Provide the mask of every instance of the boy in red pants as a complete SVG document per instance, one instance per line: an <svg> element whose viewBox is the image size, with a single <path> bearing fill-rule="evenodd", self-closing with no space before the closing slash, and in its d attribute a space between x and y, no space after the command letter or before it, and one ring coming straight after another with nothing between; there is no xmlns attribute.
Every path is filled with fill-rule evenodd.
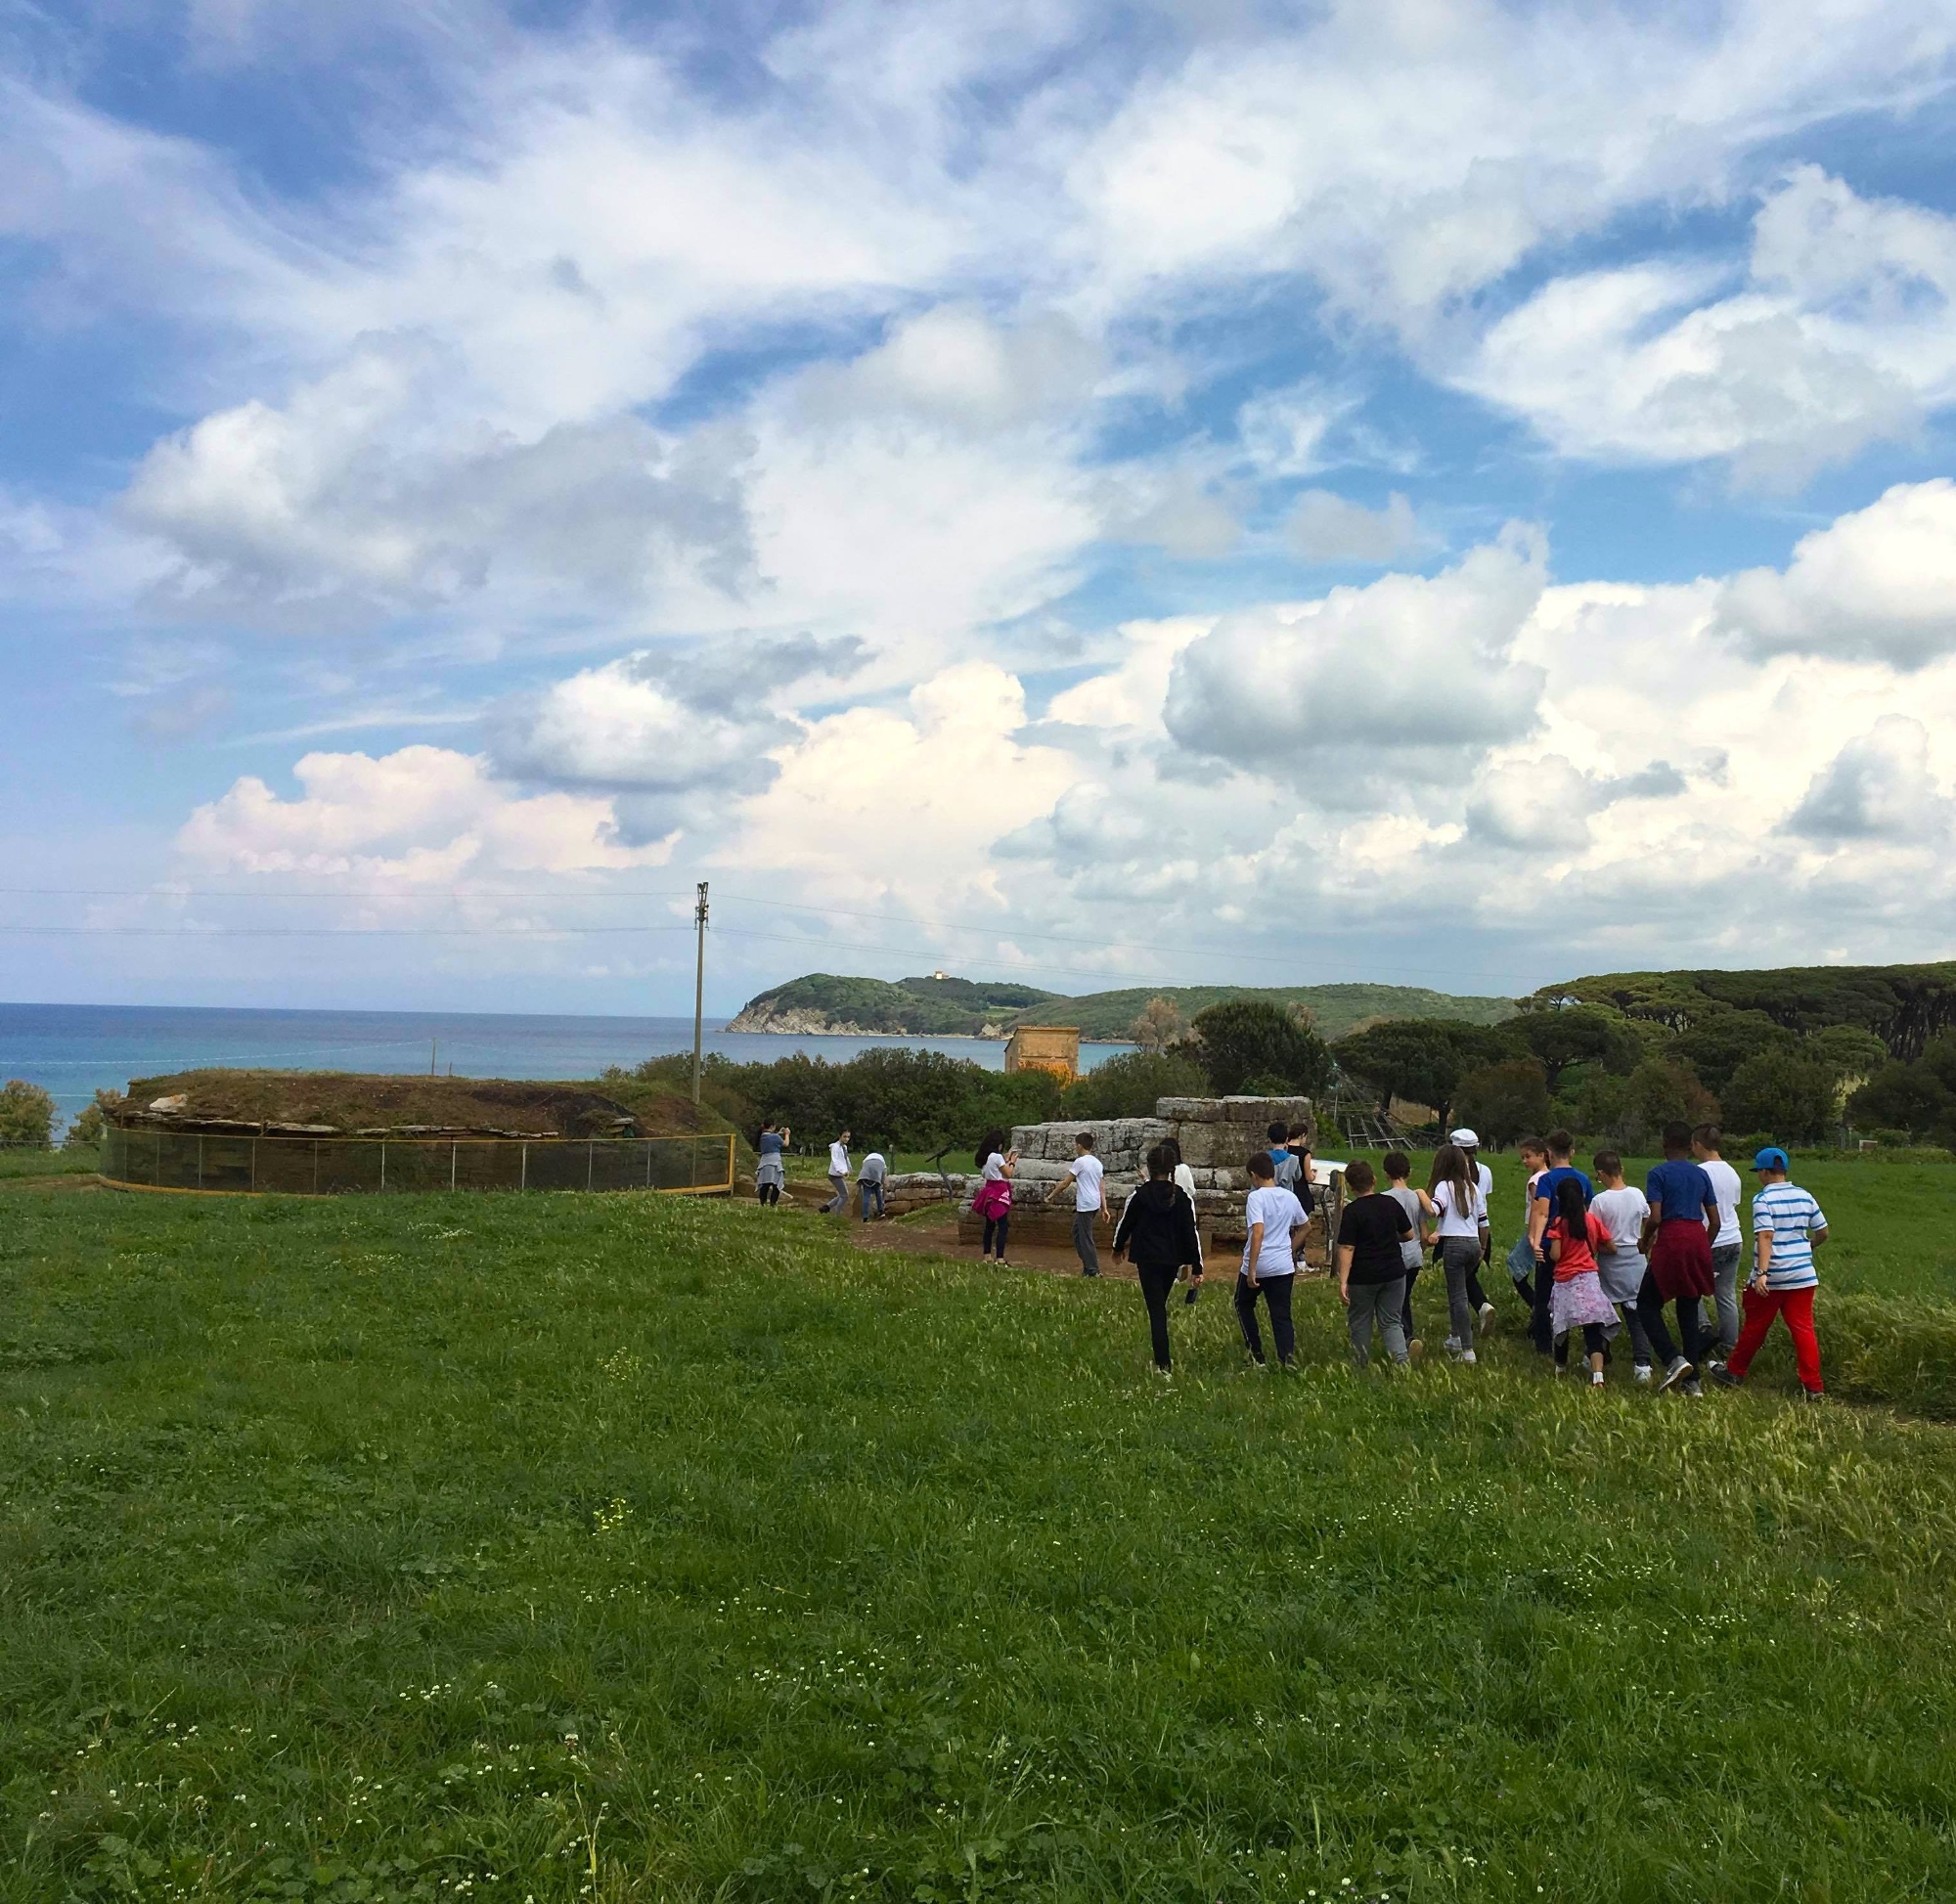
<svg viewBox="0 0 1956 1904"><path fill-rule="evenodd" d="M1761 1185L1752 1204L1756 1265L1744 1294L1744 1323L1737 1347L1724 1369L1713 1369L1714 1383L1736 1388L1744 1379L1775 1317L1784 1316L1794 1343L1798 1371L1804 1398L1816 1402L1823 1398L1821 1364L1812 1312L1817 1282L1811 1247L1827 1239L1827 1222L1813 1196L1789 1182L1790 1163L1785 1150L1770 1146L1757 1152L1753 1164Z"/></svg>

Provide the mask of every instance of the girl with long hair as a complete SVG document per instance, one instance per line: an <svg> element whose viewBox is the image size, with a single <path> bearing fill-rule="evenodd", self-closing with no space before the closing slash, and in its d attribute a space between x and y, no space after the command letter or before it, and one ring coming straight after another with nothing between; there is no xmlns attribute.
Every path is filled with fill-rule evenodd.
<svg viewBox="0 0 1956 1904"><path fill-rule="evenodd" d="M1428 1190L1447 1291L1450 1332L1445 1344L1448 1355L1467 1364L1474 1364L1474 1310L1469 1292L1469 1278L1481 1262L1488 1232L1488 1212L1473 1163L1461 1147L1448 1142L1436 1153Z"/></svg>
<svg viewBox="0 0 1956 1904"><path fill-rule="evenodd" d="M1008 1150L1005 1130L996 1128L988 1131L973 1156L982 1179L971 1208L984 1221L981 1261L993 1257L1000 1265L1007 1267L1005 1255L1012 1198L1012 1178L1019 1156L1015 1149Z"/></svg>
<svg viewBox="0 0 1956 1904"><path fill-rule="evenodd" d="M1553 1217L1545 1235L1553 1282L1550 1300L1550 1323L1554 1338L1554 1358L1558 1373L1568 1365L1570 1336L1578 1327L1581 1330L1593 1387L1604 1386L1606 1328L1616 1320L1615 1310L1600 1279L1596 1252L1612 1247L1610 1224L1587 1206L1578 1182L1567 1177L1557 1187Z"/></svg>

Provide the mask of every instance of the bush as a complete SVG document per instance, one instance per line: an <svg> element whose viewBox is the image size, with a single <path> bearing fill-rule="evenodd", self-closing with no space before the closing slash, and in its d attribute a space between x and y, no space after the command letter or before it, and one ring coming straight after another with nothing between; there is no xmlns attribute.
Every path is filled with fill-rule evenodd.
<svg viewBox="0 0 1956 1904"><path fill-rule="evenodd" d="M100 1088L94 1092L93 1101L68 1124L63 1139L63 1148L94 1148L102 1143L107 1126L107 1114L122 1105L125 1100L123 1093Z"/></svg>
<svg viewBox="0 0 1956 1904"><path fill-rule="evenodd" d="M40 1086L16 1078L0 1088L0 1147L45 1149L51 1146L55 1106L51 1095Z"/></svg>
<svg viewBox="0 0 1956 1904"><path fill-rule="evenodd" d="M1774 1048L1745 1060L1733 1071L1720 1100L1724 1121L1740 1130L1770 1130L1778 1143L1805 1143L1823 1138L1837 1118L1837 1087L1835 1076L1827 1065L1805 1059L1797 1049Z"/></svg>
<svg viewBox="0 0 1956 1904"><path fill-rule="evenodd" d="M1152 1117L1158 1098L1206 1095L1207 1078L1199 1065L1183 1052L1134 1052L1112 1057L1066 1088L1061 1098L1063 1117L1090 1119Z"/></svg>
<svg viewBox="0 0 1956 1904"><path fill-rule="evenodd" d="M1474 1067L1493 1063L1514 1054L1505 1026L1497 1030L1434 1019L1400 1019L1381 1022L1348 1034L1333 1048L1333 1055L1343 1073L1365 1083L1376 1094L1380 1111L1387 1111L1393 1098L1434 1107L1445 1124L1460 1077Z"/></svg>
<svg viewBox="0 0 1956 1904"><path fill-rule="evenodd" d="M1951 1112L1951 1094L1930 1061L1911 1063L1892 1062L1880 1067L1847 1100L1847 1114L1856 1126L1889 1128L1924 1135L1947 1122Z"/></svg>
<svg viewBox="0 0 1956 1904"><path fill-rule="evenodd" d="M1461 1076L1455 1089L1452 1112L1462 1124L1470 1125L1487 1144L1504 1146L1529 1133L1539 1134L1547 1127L1550 1109L1545 1067L1538 1058L1527 1057L1482 1067Z"/></svg>
<svg viewBox="0 0 1956 1904"><path fill-rule="evenodd" d="M1252 1078L1280 1085L1275 1094L1320 1093L1333 1068L1328 1045L1311 1027L1272 1002L1239 997L1210 1006L1193 1019L1194 1053L1213 1090L1223 1095L1238 1093Z"/></svg>
<svg viewBox="0 0 1956 1904"><path fill-rule="evenodd" d="M1667 1123L1680 1122L1693 1126L1720 1121L1720 1107L1716 1097L1703 1086L1689 1063L1673 1058L1651 1058L1636 1067L1628 1079L1623 1124L1616 1133L1623 1143L1641 1143L1654 1137Z"/></svg>
<svg viewBox="0 0 1956 1904"><path fill-rule="evenodd" d="M1058 1080L1041 1071L1005 1074L938 1052L898 1047L868 1051L839 1064L799 1052L770 1063L738 1064L717 1055L704 1063L701 1099L752 1140L763 1118L793 1126L798 1150L818 1149L846 1128L864 1144L882 1144L894 1149L933 1151L945 1144L974 1145L988 1127L1045 1121L1059 1115L1062 1087ZM681 1054L647 1061L635 1074L640 1080L689 1090L690 1056Z"/></svg>

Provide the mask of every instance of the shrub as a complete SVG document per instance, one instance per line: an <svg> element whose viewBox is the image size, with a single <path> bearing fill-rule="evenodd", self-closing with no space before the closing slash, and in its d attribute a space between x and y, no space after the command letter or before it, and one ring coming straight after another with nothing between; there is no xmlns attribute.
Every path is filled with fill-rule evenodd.
<svg viewBox="0 0 1956 1904"><path fill-rule="evenodd" d="M1062 1097L1062 1116L1089 1119L1150 1117L1160 1097L1206 1095L1208 1081L1200 1066L1184 1053L1137 1051L1109 1058L1064 1090Z"/></svg>
<svg viewBox="0 0 1956 1904"><path fill-rule="evenodd" d="M1143 1055L1162 1052L1185 1036L1186 1028L1180 1011L1174 1001L1158 995L1149 1000L1127 1034Z"/></svg>
<svg viewBox="0 0 1956 1904"><path fill-rule="evenodd" d="M1546 1071L1540 1060L1529 1056L1483 1067L1462 1075L1455 1088L1452 1111L1458 1121L1472 1126L1485 1143L1500 1146L1510 1144L1525 1134L1539 1133L1547 1127L1549 1110Z"/></svg>
<svg viewBox="0 0 1956 1904"><path fill-rule="evenodd" d="M1797 1048L1773 1048L1743 1061L1733 1072L1720 1100L1724 1120L1736 1129L1772 1132L1777 1143L1803 1143L1821 1139L1837 1119L1837 1085L1829 1066L1803 1058Z"/></svg>
<svg viewBox="0 0 1956 1904"><path fill-rule="evenodd" d="M1892 1062L1880 1067L1847 1100L1848 1117L1858 1126L1890 1128L1916 1134L1926 1133L1941 1126L1950 1116L1951 1094L1930 1062Z"/></svg>
<svg viewBox="0 0 1956 1904"><path fill-rule="evenodd" d="M1720 1108L1716 1097L1703 1086L1689 1063L1673 1058L1651 1058L1638 1065L1628 1078L1623 1122L1616 1133L1623 1142L1638 1143L1653 1137L1667 1123L1681 1122L1690 1125L1719 1122Z"/></svg>
<svg viewBox="0 0 1956 1904"><path fill-rule="evenodd" d="M123 1093L98 1088L94 1094L93 1101L68 1124L63 1139L63 1148L93 1148L103 1141L107 1121L107 1113L119 1107L124 1101Z"/></svg>
<svg viewBox="0 0 1956 1904"><path fill-rule="evenodd" d="M1237 1094L1251 1078L1279 1084L1278 1094L1320 1092L1330 1074L1333 1064L1328 1046L1311 1027L1272 1002L1239 997L1209 1006L1193 1019L1195 1053L1212 1088L1220 1094Z"/></svg>
<svg viewBox="0 0 1956 1904"><path fill-rule="evenodd" d="M55 1106L51 1095L40 1086L16 1078L0 1088L0 1147L47 1149L51 1144Z"/></svg>

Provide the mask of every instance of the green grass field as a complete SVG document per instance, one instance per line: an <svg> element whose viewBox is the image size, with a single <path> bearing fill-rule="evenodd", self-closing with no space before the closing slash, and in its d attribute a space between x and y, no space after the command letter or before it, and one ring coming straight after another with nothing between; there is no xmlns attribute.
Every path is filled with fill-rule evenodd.
<svg viewBox="0 0 1956 1904"><path fill-rule="evenodd" d="M0 1895L8 1898L961 1899L1936 1899L1956 1895L1955 1430L1872 1407L1792 1408L1782 1360L1744 1395L1694 1402L1551 1382L1508 1332L1480 1368L1363 1378L1346 1368L1333 1292L1301 1291L1303 1374L1246 1378L1222 1290L1177 1313L1178 1377L1154 1380L1135 1290L847 1248L820 1218L677 1199L482 1196L258 1203L19 1189L0 1239ZM1861 1190L1828 1201L1844 1293L1822 1295L1822 1344L1845 1380L1853 1303L1946 1330L1917 1255L1857 1241ZM1866 1194L1932 1230L1947 1195L1904 1173Z"/></svg>

